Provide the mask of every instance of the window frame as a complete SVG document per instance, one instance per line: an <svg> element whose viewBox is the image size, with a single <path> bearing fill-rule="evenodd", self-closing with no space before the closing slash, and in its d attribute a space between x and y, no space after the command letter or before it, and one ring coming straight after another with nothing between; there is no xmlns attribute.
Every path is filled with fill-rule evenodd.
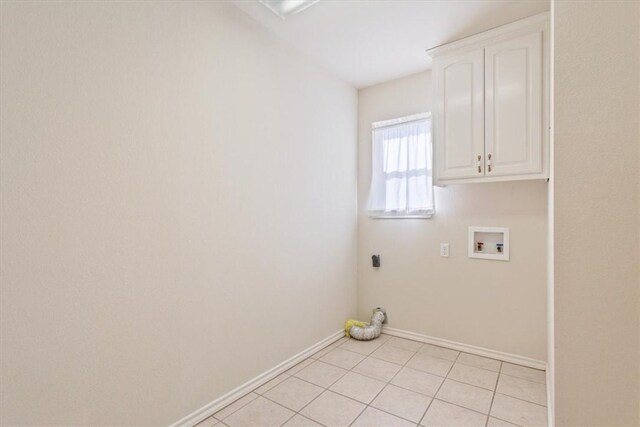
<svg viewBox="0 0 640 427"><path fill-rule="evenodd" d="M375 131L383 128L425 120L430 120L430 130L433 126L432 115L430 111L419 113L392 119L374 122L372 123L371 138L371 181L373 180L374 168L374 157ZM435 186L433 183L433 165L432 163L430 168L431 172L433 207L431 213L422 215L408 214L377 214L373 211L369 210L369 206L367 206L366 211L367 216L372 219L431 219L435 214L435 196L434 192ZM372 182L369 183L369 198L372 190ZM433 163L433 152L431 152L431 159ZM431 138L431 149L433 143Z"/></svg>

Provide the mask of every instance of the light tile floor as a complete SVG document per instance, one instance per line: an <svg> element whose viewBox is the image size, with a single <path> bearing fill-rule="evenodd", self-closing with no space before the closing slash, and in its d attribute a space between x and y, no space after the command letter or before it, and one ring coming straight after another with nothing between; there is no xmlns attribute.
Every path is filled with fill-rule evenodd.
<svg viewBox="0 0 640 427"><path fill-rule="evenodd" d="M508 363L382 334L380 338L373 341L363 342L344 338L329 346L201 422L197 427L306 426L337 426L387 427L402 426L480 427L547 426L545 372Z"/></svg>

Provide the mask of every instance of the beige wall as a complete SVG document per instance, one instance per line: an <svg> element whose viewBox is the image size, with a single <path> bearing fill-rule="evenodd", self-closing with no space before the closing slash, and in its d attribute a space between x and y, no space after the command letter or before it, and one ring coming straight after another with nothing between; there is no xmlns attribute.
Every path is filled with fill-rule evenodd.
<svg viewBox="0 0 640 427"><path fill-rule="evenodd" d="M339 329L345 318L356 315L356 91L274 43L234 8L217 2L2 2L1 35L1 293L1 424L170 424Z"/></svg>
<svg viewBox="0 0 640 427"><path fill-rule="evenodd" d="M555 21L555 164L554 202L555 232L555 396L556 426L638 426L640 397L638 336L640 331L639 211L638 204L640 131L638 125L640 114L640 3L629 1L558 1L554 3Z"/></svg>
<svg viewBox="0 0 640 427"><path fill-rule="evenodd" d="M543 181L456 185L436 189L436 215L430 220L384 220L367 218L365 210L371 171L371 123L431 110L431 73L424 72L401 79L359 90L359 149L358 312L361 319L369 318L372 307L383 306L388 310L389 326L428 335L538 359L546 361L546 265L547 183ZM467 258L467 231L472 226L509 226L511 234L511 262L502 262ZM451 257L439 257L440 242L450 242ZM371 254L381 254L382 267L378 270L371 268Z"/></svg>

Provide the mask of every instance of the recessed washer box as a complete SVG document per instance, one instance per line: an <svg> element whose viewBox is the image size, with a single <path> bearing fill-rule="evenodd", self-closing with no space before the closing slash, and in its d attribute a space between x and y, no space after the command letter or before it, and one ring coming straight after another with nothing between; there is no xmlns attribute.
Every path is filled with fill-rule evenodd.
<svg viewBox="0 0 640 427"><path fill-rule="evenodd" d="M481 259L505 261L509 261L509 228L499 227L491 227L469 226L469 232L468 257Z"/></svg>

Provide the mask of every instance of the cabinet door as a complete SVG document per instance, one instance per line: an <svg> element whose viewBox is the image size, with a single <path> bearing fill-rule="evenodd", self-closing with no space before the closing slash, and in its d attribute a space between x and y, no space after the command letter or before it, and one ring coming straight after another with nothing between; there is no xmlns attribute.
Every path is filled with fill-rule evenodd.
<svg viewBox="0 0 640 427"><path fill-rule="evenodd" d="M485 66L486 162L486 176L500 176L539 173L543 172L542 106L543 86L542 52L543 32L539 31L487 46L485 50Z"/></svg>
<svg viewBox="0 0 640 427"><path fill-rule="evenodd" d="M478 49L472 51L434 58L435 89L434 128L434 145L436 164L436 177L438 181L450 179L476 178L484 175L484 71L484 49Z"/></svg>

